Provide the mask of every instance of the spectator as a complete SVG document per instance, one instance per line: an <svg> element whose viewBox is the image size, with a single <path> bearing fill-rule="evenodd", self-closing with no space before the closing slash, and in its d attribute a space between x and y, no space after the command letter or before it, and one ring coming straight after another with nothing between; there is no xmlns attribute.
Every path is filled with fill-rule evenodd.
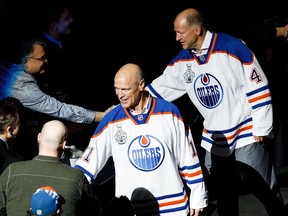
<svg viewBox="0 0 288 216"><path fill-rule="evenodd" d="M40 188L39 188L33 193L31 197L30 206L29 210L27 210L27 216L60 216L61 214L61 198L59 194L55 191L55 189L49 186L44 186Z"/></svg>
<svg viewBox="0 0 288 216"><path fill-rule="evenodd" d="M10 164L17 161L21 161L23 160L21 156L16 153L13 149L12 142L17 135L19 131L20 127L20 120L18 106L17 101L12 98L5 98L0 101L0 175L6 167Z"/></svg>
<svg viewBox="0 0 288 216"><path fill-rule="evenodd" d="M19 100L25 108L44 114L51 117L77 123L83 123L90 124L94 122L99 122L106 113L104 112L89 110L79 106L61 102L55 98L41 91L36 80L33 76L36 74L41 74L45 73L45 67L48 62L45 53L45 42L34 38L29 38L24 40L19 53L18 58L14 59L13 63L10 62L1 64L0 73L0 81L1 85L0 94L0 99L6 97L13 97Z"/></svg>
<svg viewBox="0 0 288 216"><path fill-rule="evenodd" d="M45 12L41 11L39 15L41 21L40 22L39 38L45 41L46 44L45 49L45 53L50 63L46 65L45 73L37 75L36 78L40 86L41 90L63 102L72 102L71 93L72 87L68 91L69 86L69 82L66 82L68 76L70 76L73 69L74 64L70 57L71 53L70 52L69 42L65 40L71 34L72 30L72 26L73 18L70 12L68 5L69 4L62 0L55 2L53 0L45 3Z"/></svg>
<svg viewBox="0 0 288 216"><path fill-rule="evenodd" d="M45 73L45 68L48 63L48 60L45 53L45 49L46 43L43 41L36 38L29 38L24 40L19 54L20 59L16 58L14 63L2 65L1 72L1 83L3 87L0 95L3 99L4 96L12 96L18 99L23 105L25 107L54 117L79 123L86 123L99 122L105 114L105 112L97 112L85 109L81 107L69 104L63 103L44 93L40 90L33 76L33 75Z"/></svg>
<svg viewBox="0 0 288 216"><path fill-rule="evenodd" d="M62 216L85 215L100 215L100 206L97 198L94 194L84 174L80 170L73 168L59 161L67 140L67 128L60 120L53 120L44 124L42 129L38 136L39 150L39 154L31 160L16 162L8 166L4 171L0 177L0 215L19 216L26 212L30 202L31 194L44 185L48 185L54 188L58 194L62 196L64 200L62 206Z"/></svg>
<svg viewBox="0 0 288 216"><path fill-rule="evenodd" d="M206 151L205 158L205 165L215 186L218 209L218 215L239 215L238 209L237 186L237 170L241 168L244 178L249 180L250 185L256 186L250 188L265 206L269 215L283 214L283 200L277 185L274 169L274 165L269 151L268 138L271 134L273 121L272 114L272 102L267 79L253 52L239 39L223 33L212 32L206 29L201 12L191 7L180 12L174 20L174 30L176 34L176 40L180 42L183 49L169 64L165 69L162 75L155 79L146 87L151 94L169 101L174 101L187 93L190 99L204 118L201 145ZM256 176L261 183L256 184L251 176ZM256 185L262 185L261 189Z"/></svg>
<svg viewBox="0 0 288 216"><path fill-rule="evenodd" d="M36 30L30 32L27 34L34 34L46 43L45 50L45 54L50 63L45 65L45 73L37 74L33 74L40 88L44 93L49 95L64 103L75 104L79 104L83 105L72 92L73 91L83 92L78 84L82 82L77 82L78 88L75 88L74 76L75 66L75 62L71 58L72 47L75 46L70 42L69 37L72 31L72 25L73 19L70 10L70 6L68 2L64 0L56 0L58 1L50 0L40 7L45 7L45 11L41 10L35 10L35 14L37 14L39 26ZM74 146L78 149L83 149L87 146L80 146L84 140L88 141L94 128L94 124L84 124L68 121L70 120L64 122L67 127L69 132L69 139L67 142L67 146ZM42 124L54 118L41 113L31 111L26 114L28 122L34 122L34 124L27 125L32 138L34 131L40 131ZM87 97L83 98L81 93L81 99L86 101ZM77 79L79 80L79 76L76 74ZM67 77L69 77L69 82L67 82ZM36 124L39 127L35 127ZM66 162L67 160L62 160Z"/></svg>
<svg viewBox="0 0 288 216"><path fill-rule="evenodd" d="M86 175L90 183L94 181L98 174L104 166L111 155L115 165L116 197L126 196L131 201L136 215L180 215L187 216L190 207L190 215L200 215L202 211L207 205L207 194L199 159L195 148L190 130L186 128L181 115L177 107L171 103L161 99L151 97L148 92L144 90L145 84L144 75L142 70L138 65L132 64L125 64L116 74L114 80L114 88L121 105L117 106L105 116L98 126L81 158L77 160L75 167L81 169ZM189 188L186 192L185 184Z"/></svg>

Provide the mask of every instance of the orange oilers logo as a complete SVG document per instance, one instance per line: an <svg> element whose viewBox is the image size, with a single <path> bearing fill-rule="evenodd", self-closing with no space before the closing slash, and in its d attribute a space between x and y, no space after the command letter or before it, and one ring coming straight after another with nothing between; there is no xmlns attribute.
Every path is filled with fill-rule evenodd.
<svg viewBox="0 0 288 216"><path fill-rule="evenodd" d="M165 153L163 145L156 137L149 135L141 135L132 140L132 141L129 146L128 151L128 156L131 163L134 167L143 171L152 171L158 168L162 163L164 159L165 155Z"/></svg>

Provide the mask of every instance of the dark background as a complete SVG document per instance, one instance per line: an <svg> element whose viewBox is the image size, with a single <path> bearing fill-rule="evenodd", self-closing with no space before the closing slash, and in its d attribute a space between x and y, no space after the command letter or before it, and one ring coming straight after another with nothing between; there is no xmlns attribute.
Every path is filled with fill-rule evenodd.
<svg viewBox="0 0 288 216"><path fill-rule="evenodd" d="M145 0L100 1L84 0L70 0L71 12L74 19L73 31L69 39L72 57L71 70L59 74L69 83L79 99L79 105L96 110L104 110L112 105L118 103L113 86L114 73L125 63L132 62L139 64L144 70L147 84L162 73L165 67L182 48L179 43L175 41L175 33L173 29L173 22L176 15L183 9L189 7L195 7L204 11L207 26L210 30L229 33L243 39L253 51L257 51L258 45L262 46L261 41L252 40L256 29L246 27L256 20L262 21L268 19L272 20L277 16L287 17L286 1L274 0L253 1L243 0L239 1L207 0L171 0L167 1ZM41 13L45 10L45 1L41 0L0 0L0 58L13 54L12 48L24 35L39 31ZM202 127L202 119L186 95L175 102L183 113L185 118L190 123L197 148L200 143ZM107 176L114 175L110 159L107 168L102 171L97 179L100 182L107 179ZM108 199L110 194L107 188L113 188L114 182L108 180L108 187L98 189L103 200ZM282 87L279 81L287 83L285 79L276 77L279 71L276 70L271 83ZM82 145L86 146L95 127L93 124L93 128L87 127L88 136L81 140ZM24 145L19 150L30 151L29 143L19 143ZM55 0L45 0L51 2Z"/></svg>
<svg viewBox="0 0 288 216"><path fill-rule="evenodd" d="M147 84L162 73L165 67L182 48L179 43L175 41L175 34L173 28L173 21L176 15L183 9L187 7L195 7L204 11L207 27L212 30L230 33L240 37L248 38L254 34L253 30L247 32L244 27L254 20L273 19L275 15L282 15L286 13L283 1L278 0L253 2L247 0L237 1L220 1L172 0L167 2L126 0L120 1L93 1L69 0L72 15L74 19L73 30L69 38L72 59L71 64L73 68L60 74L74 90L82 106L97 110L103 110L118 102L114 92L113 81L115 72L125 63L132 62L139 64L144 69ZM10 54L13 46L23 35L37 32L39 28L41 15L45 9L45 1L27 0L23 1L13 0L0 0L0 57ZM175 102L183 112L187 119L193 122L197 114L191 102L185 96ZM256 43L252 42L248 46L253 47Z"/></svg>

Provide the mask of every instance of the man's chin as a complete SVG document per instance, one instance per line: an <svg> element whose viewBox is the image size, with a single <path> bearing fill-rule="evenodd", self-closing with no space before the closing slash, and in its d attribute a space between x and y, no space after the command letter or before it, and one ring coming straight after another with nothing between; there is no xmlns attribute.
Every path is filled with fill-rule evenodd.
<svg viewBox="0 0 288 216"><path fill-rule="evenodd" d="M121 103L121 106L124 108L129 108L129 105L126 103Z"/></svg>

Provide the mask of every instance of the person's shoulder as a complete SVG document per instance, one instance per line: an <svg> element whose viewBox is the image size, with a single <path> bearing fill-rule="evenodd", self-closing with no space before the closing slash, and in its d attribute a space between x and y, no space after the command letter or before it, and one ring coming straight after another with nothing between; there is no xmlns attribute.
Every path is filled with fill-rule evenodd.
<svg viewBox="0 0 288 216"><path fill-rule="evenodd" d="M73 175L80 177L84 176L84 174L82 170L75 168L65 163L60 162L62 163L60 165L64 170L64 172Z"/></svg>
<svg viewBox="0 0 288 216"><path fill-rule="evenodd" d="M13 175L21 172L25 169L23 168L27 166L29 167L30 160L26 160L28 161L18 159L16 162L16 160L6 165L5 170L4 169L3 173L6 172L10 174L8 175ZM6 162L7 164L7 161Z"/></svg>
<svg viewBox="0 0 288 216"><path fill-rule="evenodd" d="M193 56L190 50L188 49L183 49L175 56L177 57L175 57L171 60L169 64L172 65L176 62L180 60L191 59Z"/></svg>
<svg viewBox="0 0 288 216"><path fill-rule="evenodd" d="M0 153L4 153L4 151L7 151L7 147L5 142L1 139L0 140Z"/></svg>
<svg viewBox="0 0 288 216"><path fill-rule="evenodd" d="M161 103L161 104L173 107L175 107L177 106L173 103L168 101L163 98L158 97L154 97L152 96L153 99L156 100L157 103Z"/></svg>
<svg viewBox="0 0 288 216"><path fill-rule="evenodd" d="M233 35L223 32L217 32L216 35L217 35L217 39L220 39L227 42L228 44L232 41L237 41L241 40L237 37Z"/></svg>
<svg viewBox="0 0 288 216"><path fill-rule="evenodd" d="M23 161L23 158L19 155L16 153L12 151L10 151L8 150L5 155L2 162L0 159L1 163L3 163L2 171L6 169L9 165L14 164L14 163Z"/></svg>
<svg viewBox="0 0 288 216"><path fill-rule="evenodd" d="M166 100L162 98L160 98L152 97L155 98L156 104L157 102L157 107L163 109L163 111L171 111L178 114L179 112L180 114L179 108L173 103Z"/></svg>
<svg viewBox="0 0 288 216"><path fill-rule="evenodd" d="M29 75L31 74L25 72L24 67L22 64L14 63L11 62L11 63L7 65L6 70L6 72L5 72L8 79L13 80L15 80L15 82L20 81L22 82L23 81L27 79L29 79L30 80L32 75Z"/></svg>
<svg viewBox="0 0 288 216"><path fill-rule="evenodd" d="M11 160L13 162L24 161L22 157L17 153L15 151L9 150L6 152L7 159Z"/></svg>
<svg viewBox="0 0 288 216"><path fill-rule="evenodd" d="M102 123L107 124L112 121L116 120L120 118L126 117L126 115L122 106L120 105L122 104L116 104L118 105L114 105L116 106L106 114L101 121Z"/></svg>
<svg viewBox="0 0 288 216"><path fill-rule="evenodd" d="M217 35L217 42L214 47L214 51L218 49L224 49L229 51L236 50L240 50L245 49L248 47L242 39L230 34L225 33L221 32L220 33L216 33Z"/></svg>

